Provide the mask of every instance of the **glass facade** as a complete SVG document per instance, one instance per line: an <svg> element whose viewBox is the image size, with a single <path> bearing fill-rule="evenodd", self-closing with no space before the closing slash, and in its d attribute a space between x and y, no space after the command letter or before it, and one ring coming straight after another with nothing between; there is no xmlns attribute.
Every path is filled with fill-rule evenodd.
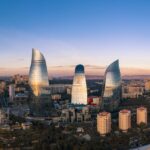
<svg viewBox="0 0 150 150"><path fill-rule="evenodd" d="M116 60L116 61L109 65L105 72L104 81L102 97L102 102L101 109L106 111L113 112L118 110L119 104L121 99L122 91L121 80L121 76L119 66L119 60Z"/></svg>
<svg viewBox="0 0 150 150"><path fill-rule="evenodd" d="M46 89L49 87L48 73L47 70L46 62L44 57L40 51L36 49L32 49L32 59L30 68L29 77L29 83L32 89L34 96L39 96L47 94L49 94L49 90Z"/></svg>
<svg viewBox="0 0 150 150"><path fill-rule="evenodd" d="M87 88L85 75L84 70L84 66L80 64L81 65L77 65L75 69L75 73L73 81L72 91L72 95L71 102L74 104L85 104L86 106L87 102Z"/></svg>

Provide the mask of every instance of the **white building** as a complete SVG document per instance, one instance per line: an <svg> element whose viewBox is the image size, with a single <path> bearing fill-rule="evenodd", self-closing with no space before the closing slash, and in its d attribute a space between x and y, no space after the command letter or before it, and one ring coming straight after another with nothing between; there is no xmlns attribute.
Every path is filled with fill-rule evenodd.
<svg viewBox="0 0 150 150"><path fill-rule="evenodd" d="M123 109L125 110L121 110L119 113L119 129L123 131L123 132L127 132L128 129L131 128L131 111L129 110Z"/></svg>
<svg viewBox="0 0 150 150"><path fill-rule="evenodd" d="M87 102L87 89L86 80L84 72L84 66L82 65L77 65L75 69L75 73L73 81L72 91L72 95L71 102L74 104L85 104L86 106Z"/></svg>
<svg viewBox="0 0 150 150"><path fill-rule="evenodd" d="M101 135L105 135L110 132L111 132L111 114L107 112L102 112L98 114L97 117L97 130Z"/></svg>

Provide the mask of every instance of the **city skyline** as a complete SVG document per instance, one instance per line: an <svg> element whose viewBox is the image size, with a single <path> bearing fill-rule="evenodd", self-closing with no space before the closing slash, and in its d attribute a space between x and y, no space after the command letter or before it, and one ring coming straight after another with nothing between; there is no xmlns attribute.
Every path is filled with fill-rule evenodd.
<svg viewBox="0 0 150 150"><path fill-rule="evenodd" d="M0 0L0 104L0 149L9 149L64 150L105 150L109 149L120 150L141 150L150 148L150 58L150 0L50 0Z"/></svg>
<svg viewBox="0 0 150 150"><path fill-rule="evenodd" d="M59 71L58 66L63 66L64 68L68 68L73 65L80 64L89 65L93 67L89 74L98 74L103 75L103 71L95 72L95 68L99 67L106 68L109 63L119 58L123 76L124 75L146 75L150 74L150 62L149 57L150 53L149 36L149 29L150 21L149 17L150 11L149 6L150 2L147 0L143 1L139 0L122 0L124 1L117 0L95 1L94 3L90 1L70 1L66 0L66 4L61 0L51 1L45 0L44 2L32 0L33 1L22 1L14 0L13 2L6 0L0 2L0 16L1 20L0 27L0 49L1 53L0 66L0 75L12 75L15 73L22 73L28 74L32 46L33 47L40 49L46 58L50 76L59 75ZM73 74L73 69L68 69L69 74ZM56 73L51 74L51 70L56 70Z"/></svg>

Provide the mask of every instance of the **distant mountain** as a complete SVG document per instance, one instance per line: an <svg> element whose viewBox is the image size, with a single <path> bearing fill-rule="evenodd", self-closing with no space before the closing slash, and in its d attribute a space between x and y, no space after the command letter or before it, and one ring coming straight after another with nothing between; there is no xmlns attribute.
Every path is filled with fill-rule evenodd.
<svg viewBox="0 0 150 150"><path fill-rule="evenodd" d="M89 79L103 79L103 76L91 75L86 75L86 78ZM59 77L54 77L52 78L61 79L68 79L72 80L73 78L73 76L57 76Z"/></svg>
<svg viewBox="0 0 150 150"><path fill-rule="evenodd" d="M132 75L128 76L130 75L126 75L121 78L126 79L150 79L150 75Z"/></svg>
<svg viewBox="0 0 150 150"><path fill-rule="evenodd" d="M142 79L140 80L146 79L150 79L150 75L125 75L121 77L123 78L121 79L128 79L126 80L135 79ZM86 77L88 80L92 80L97 79L95 80L99 79L97 80L103 80L104 76L90 75L86 75ZM54 77L52 78L61 79L65 79L72 80L73 78L73 76L56 76L58 77Z"/></svg>
<svg viewBox="0 0 150 150"><path fill-rule="evenodd" d="M11 76L0 76L0 80L6 80L4 81L9 80L11 79Z"/></svg>

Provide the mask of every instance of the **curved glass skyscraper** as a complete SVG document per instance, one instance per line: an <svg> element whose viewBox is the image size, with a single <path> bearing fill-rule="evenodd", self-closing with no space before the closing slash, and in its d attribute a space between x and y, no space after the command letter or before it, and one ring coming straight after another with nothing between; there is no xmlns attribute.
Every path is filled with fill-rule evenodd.
<svg viewBox="0 0 150 150"><path fill-rule="evenodd" d="M87 88L85 75L84 70L84 66L80 64L78 65L77 65L75 69L75 73L73 81L72 91L72 95L71 102L74 104L85 104L86 106L87 102Z"/></svg>
<svg viewBox="0 0 150 150"><path fill-rule="evenodd" d="M45 59L43 55L40 51L36 49L32 49L32 59L30 68L29 77L29 83L32 89L34 95L36 96L40 96L45 94L49 94L49 90L48 92L47 88L49 85L48 75L46 63Z"/></svg>
<svg viewBox="0 0 150 150"><path fill-rule="evenodd" d="M112 112L117 110L118 109L121 98L122 93L121 80L121 76L119 66L119 60L116 60L116 61L109 65L105 72L104 81L103 91L102 96L102 102L101 109L107 111Z"/></svg>

